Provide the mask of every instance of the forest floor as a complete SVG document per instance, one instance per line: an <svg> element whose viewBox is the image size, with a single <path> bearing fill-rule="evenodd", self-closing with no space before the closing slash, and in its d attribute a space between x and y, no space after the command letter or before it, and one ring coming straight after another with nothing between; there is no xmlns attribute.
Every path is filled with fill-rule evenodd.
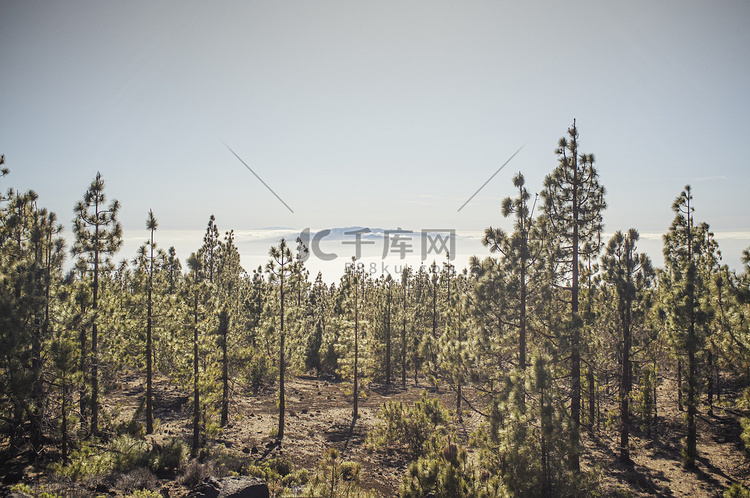
<svg viewBox="0 0 750 498"><path fill-rule="evenodd" d="M678 409L677 384L673 379L666 378L659 384L657 397L658 417L648 428L642 428L636 418L630 440L631 466L619 462L619 426L609 430L589 430L583 438L584 450L583 465L600 473L602 487L606 495L627 490L627 496L702 497L722 496L724 490L736 481L750 487L750 461L746 457L740 435L742 431L740 418L750 416L750 412L733 408L734 401L740 393L730 391L714 406L712 416L707 405L699 405L697 417L697 444L698 456L695 469L686 469L682 463L682 450L686 435L685 412Z"/></svg>
<svg viewBox="0 0 750 498"><path fill-rule="evenodd" d="M410 461L399 455L368 451L364 444L367 433L377 424L377 412L386 401L395 400L410 404L418 400L426 385L416 386L411 379L406 388L371 385L365 387L360 402L360 417L352 425L352 398L349 383L328 381L303 376L287 381L287 412L283 444L276 444L271 434L277 423L276 390L269 389L257 395L246 393L235 395L231 408L229 425L211 442L212 450L235 455L238 461L262 461L281 456L313 475L330 447L340 450L343 459L361 462L362 484L384 496L395 496ZM682 439L685 435L683 415L677 408L675 383L667 380L660 385L658 395L659 416L648 432L635 427L631 441L632 465L621 464L618 459L619 436L616 427L604 430L605 425L582 432L583 451L582 468L597 475L604 496L620 496L717 497L734 481L750 486L750 463L744 454L740 437L740 412L729 408L731 401L726 401L726 409L716 406L712 417L701 407L698 418L698 459L696 469L686 471L681 462ZM79 483L69 483L53 475L41 465L33 465L23 453L10 460L0 461L0 476L3 480L0 496L6 495L15 480L29 484L36 490L56 491L61 496L84 496L102 494L125 497L124 489L119 489L116 477L112 475ZM175 436L189 442L191 433L190 395L171 385L164 377L155 381L155 416L158 420L155 434L147 437L151 444L162 445ZM114 389L104 397L104 410L117 411L123 421L132 416L144 395L143 379L134 373L121 376ZM158 475L153 488L171 497L186 496L190 490L176 474ZM456 430L464 445L482 417L468 412ZM445 406L451 408L455 405L455 394L444 387L439 391L428 389L429 397L439 397Z"/></svg>

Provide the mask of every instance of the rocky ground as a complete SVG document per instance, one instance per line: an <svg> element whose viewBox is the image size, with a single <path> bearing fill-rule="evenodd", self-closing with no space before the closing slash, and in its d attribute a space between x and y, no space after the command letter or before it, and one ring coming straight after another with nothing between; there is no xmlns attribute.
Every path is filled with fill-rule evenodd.
<svg viewBox="0 0 750 498"><path fill-rule="evenodd" d="M257 394L249 392L235 392L228 426L211 442L212 454L230 455L237 462L263 462L275 457L286 457L298 468L308 469L311 476L330 447L336 447L345 459L362 463L362 484L384 496L395 496L409 462L401 455L367 451L364 443L367 433L377 422L376 414L385 401L394 399L413 404L426 387L409 382L406 388L387 388L377 385L366 386L360 404L360 417L353 423L350 384L299 376L287 383L287 421L283 443L277 445L271 431L277 426L276 394L272 388ZM659 388L659 416L656 424L647 431L635 428L632 440L633 466L619 463L616 429L593 428L583 432L584 455L581 465L598 476L605 495L627 492L630 496L717 497L734 481L750 486L750 466L741 445L739 416L750 415L729 407L730 400L723 400L710 416L701 408L698 421L699 455L697 469L689 472L681 464L681 441L684 436L683 415L677 408L675 385L667 379ZM53 475L41 464L31 464L25 452L0 461L3 484L0 495L6 495L15 481L26 483L35 491L52 491L64 496L90 496L95 495L126 496L121 479L111 476L72 483ZM157 431L147 438L150 445L164 445L170 438L178 437L188 441L190 436L190 397L162 378L155 383ZM131 417L143 396L144 390L140 376L130 373L121 378L112 392L105 396L104 410L116 411L124 421ZM190 490L182 470L155 476L150 484L153 489L171 497L187 496ZM479 414L468 412L456 430L467 445L469 435L481 420ZM430 390L429 395L440 397L447 408L455 405L455 395L444 387L441 391Z"/></svg>

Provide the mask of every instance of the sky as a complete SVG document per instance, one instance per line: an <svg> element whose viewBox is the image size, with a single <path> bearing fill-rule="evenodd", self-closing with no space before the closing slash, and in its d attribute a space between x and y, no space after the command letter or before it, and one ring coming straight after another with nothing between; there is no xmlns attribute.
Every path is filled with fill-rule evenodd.
<svg viewBox="0 0 750 498"><path fill-rule="evenodd" d="M283 227L293 234L307 228L451 229L468 235L458 252L487 254L476 236L488 226L512 227L499 211L502 198L513 195L512 176L521 171L533 196L556 165L555 147L575 118L582 152L593 153L606 195L605 233L636 228L642 235L641 248L661 265L661 237L673 218L671 203L687 183L693 185L696 220L710 223L729 267L739 269L741 251L750 245L750 160L746 148L750 126L750 2L611 2L387 1L64 2L6 1L0 2L0 150L11 173L0 181L1 189L36 190L40 204L56 212L70 238L74 205L100 170L110 198L119 199L126 244L116 258L131 258L146 236L145 221L150 208L158 219L157 242L164 247L175 245L182 260L199 248L211 213L222 232L233 229L240 238L267 241L259 229ZM267 249L256 243L242 249L246 269L267 258ZM459 212L459 208L520 148L520 152Z"/></svg>

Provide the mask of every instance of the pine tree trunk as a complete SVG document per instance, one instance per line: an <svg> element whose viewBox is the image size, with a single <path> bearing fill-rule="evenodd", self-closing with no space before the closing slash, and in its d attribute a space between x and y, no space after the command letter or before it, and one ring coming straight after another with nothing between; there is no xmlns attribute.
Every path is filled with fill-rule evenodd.
<svg viewBox="0 0 750 498"><path fill-rule="evenodd" d="M580 428L581 387L580 358L581 322L578 312L579 277L578 260L579 247L578 228L577 180L574 179L575 188L573 195L573 218L574 222L572 267L571 320L572 327L571 336L571 418L569 460L570 469L576 473L580 472L580 444L579 440ZM577 175L577 164L575 170Z"/></svg>
<svg viewBox="0 0 750 498"><path fill-rule="evenodd" d="M713 352L710 348L708 351L708 386L706 386L708 391L708 414L713 416L714 412L714 357Z"/></svg>
<svg viewBox="0 0 750 498"><path fill-rule="evenodd" d="M91 349L91 432L94 436L98 435L98 332L97 328L98 316L98 299L99 257L99 252L97 248L94 252L93 296L92 307L94 318L92 326ZM99 235L99 227L97 223L95 227L95 240L98 245ZM97 208L97 218L98 216L98 206Z"/></svg>
<svg viewBox="0 0 750 498"><path fill-rule="evenodd" d="M456 411L459 421L462 421L461 407L462 397L462 375L463 371L462 366L462 348L463 350L460 308L459 304L458 329L458 346L459 350L458 361L457 390ZM525 398L525 391L524 393L524 400Z"/></svg>
<svg viewBox="0 0 750 498"><path fill-rule="evenodd" d="M226 309L222 311L220 318L220 324L222 355L222 391L221 414L221 427L226 427L228 423L229 395L228 367L227 343L229 323L229 318Z"/></svg>
<svg viewBox="0 0 750 498"><path fill-rule="evenodd" d="M152 300L154 261L154 257L153 253L154 243L153 229L152 228L150 239L150 261L147 303L147 326L146 349L147 382L146 391L146 434L153 434L153 388L152 384L153 378L153 367L152 363L153 359L152 338L152 319L153 315Z"/></svg>
<svg viewBox="0 0 750 498"><path fill-rule="evenodd" d="M358 346L358 291L359 283L355 281L355 331L354 338L355 342L354 359L354 389L353 412L353 423L358 417Z"/></svg>
<svg viewBox="0 0 750 498"><path fill-rule="evenodd" d="M679 411L684 411L683 404L682 395L683 391L682 382L682 361L678 359L678 370L677 374L678 378L677 380L678 384L678 390L677 394L678 406Z"/></svg>
<svg viewBox="0 0 750 498"><path fill-rule="evenodd" d="M33 382L31 392L32 407L31 420L31 442L32 448L35 453L39 453L43 443L43 424L44 390L42 372L41 336L46 336L46 331L42 332L37 324L33 324L32 353L32 368ZM46 324L42 326L46 329Z"/></svg>
<svg viewBox="0 0 750 498"><path fill-rule="evenodd" d="M540 403L541 435L540 444L542 469L543 473L542 490L542 496L546 498L551 496L551 481L548 444L546 436L551 425L547 418L545 406L545 389L544 380L542 380L542 385L540 386Z"/></svg>
<svg viewBox="0 0 750 498"><path fill-rule="evenodd" d="M696 405L697 369L696 360L695 356L698 348L695 326L696 321L695 312L696 303L695 300L695 266L692 260L692 226L689 220L688 225L690 232L690 237L688 240L688 253L691 259L687 272L687 285L689 297L690 315L690 321L688 331L687 343L688 355L688 369L687 430L686 446L684 458L686 467L690 468L694 468L697 455Z"/></svg>
<svg viewBox="0 0 750 498"><path fill-rule="evenodd" d="M437 301L437 282L433 280L432 318L432 349L431 353L432 367L433 371L437 373L437 307L436 309ZM435 376L435 381L436 393L440 394L440 385L436 374Z"/></svg>
<svg viewBox="0 0 750 498"><path fill-rule="evenodd" d="M653 415L653 419L654 423L657 419L658 413L657 386L658 386L658 377L657 362L655 357L653 368L654 373L653 394L653 408L654 406Z"/></svg>
<svg viewBox="0 0 750 498"><path fill-rule="evenodd" d="M686 446L685 463L688 468L694 467L697 454L696 399L697 366L694 352L691 348L688 352L688 374L687 425L687 433Z"/></svg>
<svg viewBox="0 0 750 498"><path fill-rule="evenodd" d="M527 365L526 352L526 301L527 297L526 278L526 264L525 260L521 260L521 271L520 278L521 282L520 291L520 311L519 344L519 366L521 370L525 370Z"/></svg>
<svg viewBox="0 0 750 498"><path fill-rule="evenodd" d="M284 269L282 265L281 270L280 290L281 312L281 317L280 321L281 325L280 346L279 378L280 382L279 387L279 416L277 436L278 440L282 440L284 435L285 401L285 342L284 319L284 285L283 273Z"/></svg>
<svg viewBox="0 0 750 498"><path fill-rule="evenodd" d="M593 428L594 424L595 417L596 395L596 384L595 375L593 367L589 367L588 374L589 401L589 418L588 422L590 427Z"/></svg>
<svg viewBox="0 0 750 498"><path fill-rule="evenodd" d="M197 457L200 444L200 401L199 378L199 354L198 303L198 292L196 289L194 300L194 320L193 357L194 394L193 419L193 433L191 453L191 457Z"/></svg>
<svg viewBox="0 0 750 498"><path fill-rule="evenodd" d="M32 427L32 446L37 454L42 448L44 437L43 422L46 416L46 393L42 371L43 366L42 351L42 343L48 335L49 327L49 312L51 277L52 225L46 233L45 242L40 250L44 253L38 257L39 261L44 267L43 291L44 295L44 309L41 330L35 328L36 333L33 343L32 366L34 373L34 383L32 397L34 404Z"/></svg>
<svg viewBox="0 0 750 498"><path fill-rule="evenodd" d="M391 293L390 284L389 284L387 300L386 330L386 385L389 389L391 385Z"/></svg>
<svg viewBox="0 0 750 498"><path fill-rule="evenodd" d="M66 464L68 460L68 428L67 405L67 374L65 370L63 370L61 384L62 382L61 391L62 392L61 399L61 426L62 448L61 446L62 460L63 464Z"/></svg>
<svg viewBox="0 0 750 498"><path fill-rule="evenodd" d="M629 405L629 399L631 388L631 376L630 353L632 341L629 324L623 318L623 353L621 375L620 404L621 424L620 453L620 460L626 462L630 462L629 449L629 432L630 428Z"/></svg>
<svg viewBox="0 0 750 498"><path fill-rule="evenodd" d="M406 386L407 366L406 362L407 348L406 335L407 301L407 293L406 282L403 283L404 288L403 303L402 331L401 338L402 352L401 350L402 356L401 360L402 366L402 386L405 390Z"/></svg>
<svg viewBox="0 0 750 498"><path fill-rule="evenodd" d="M79 334L80 352L80 362L79 367L81 374L81 384L79 390L79 408L82 426L86 421L90 404L88 400L86 384L88 368L87 361L87 353L88 349L87 344L86 330L85 326L82 326ZM85 311L82 306L82 315Z"/></svg>
<svg viewBox="0 0 750 498"><path fill-rule="evenodd" d="M146 354L146 374L147 378L146 387L146 434L153 434L153 411L152 402L153 398L152 383L152 302L151 275L149 281L147 312Z"/></svg>

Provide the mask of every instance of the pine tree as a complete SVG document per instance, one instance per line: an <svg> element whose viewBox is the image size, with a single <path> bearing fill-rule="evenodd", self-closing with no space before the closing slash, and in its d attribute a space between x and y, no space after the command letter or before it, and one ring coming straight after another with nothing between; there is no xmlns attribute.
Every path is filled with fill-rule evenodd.
<svg viewBox="0 0 750 498"><path fill-rule="evenodd" d="M473 256L469 263L469 267L472 277L472 291L468 294L469 304L469 311L476 324L469 340L473 343L472 376L477 383L493 385L503 373L516 367L518 363L512 358L517 357L518 343L514 328L514 322L508 312L514 308L509 301L510 294L507 289L509 284L508 274L503 270L502 262L491 256L482 260Z"/></svg>
<svg viewBox="0 0 750 498"><path fill-rule="evenodd" d="M319 376L323 370L321 356L321 350L329 312L328 307L328 290L323 280L322 273L319 272L313 285L310 294L310 326L312 331L308 338L305 353L305 368L308 370L314 370Z"/></svg>
<svg viewBox="0 0 750 498"><path fill-rule="evenodd" d="M706 333L705 329L711 318L709 294L709 285L716 268L717 248L707 223L695 224L692 189L687 185L671 206L675 216L668 232L664 236L664 247L665 269L661 286L670 305L669 316L670 327L678 354L687 356L686 384L687 430L686 445L684 451L684 464L689 468L694 467L697 456L697 434L696 419L699 387L698 370L699 355L703 352Z"/></svg>
<svg viewBox="0 0 750 498"><path fill-rule="evenodd" d="M580 443L579 439L581 402L581 332L583 323L579 311L579 272L580 258L587 256L583 249L598 252L602 223L602 212L606 206L604 199L605 189L599 184L598 174L594 166L595 159L593 154L583 154L579 153L578 132L574 119L572 127L568 129L568 138L561 138L556 151L559 163L555 170L545 178L543 192L545 221L553 244L552 258L557 264L558 282L569 289L570 314L568 335L570 344L571 414L569 466L576 472L580 470Z"/></svg>
<svg viewBox="0 0 750 498"><path fill-rule="evenodd" d="M518 189L518 196L514 198L506 197L502 203L502 213L504 217L515 215L514 232L509 235L497 228L488 227L482 242L493 253L502 254L502 265L510 280L508 291L514 302L513 307L517 310L512 320L514 325L518 330L518 368L525 369L527 365L527 325L529 318L529 298L530 278L542 261L542 246L539 239L542 237L533 218L533 207L529 207L530 195L525 187L525 179L520 172L513 179L514 186Z"/></svg>
<svg viewBox="0 0 750 498"><path fill-rule="evenodd" d="M153 434L153 394L152 379L153 375L152 370L153 355L152 340L152 327L153 307L152 299L154 268L154 250L155 246L154 237L154 233L158 226L158 223L151 209L145 224L150 233L148 245L150 250L147 301L147 313L146 354L147 385L146 388L146 434Z"/></svg>
<svg viewBox="0 0 750 498"><path fill-rule="evenodd" d="M51 356L57 382L56 383L59 390L60 404L60 418L61 456L63 463L68 463L71 430L70 425L71 416L70 398L69 394L75 369L75 344L68 336L65 329L62 328L56 331L56 336L51 346Z"/></svg>
<svg viewBox="0 0 750 498"><path fill-rule="evenodd" d="M447 254L440 277L441 286L444 290L446 305L442 307L442 320L445 325L444 330L439 342L438 371L441 378L446 381L456 391L456 412L461 421L461 413L462 393L467 351L465 338L463 333L464 311L464 301L461 296L467 294L467 272L456 274L454 267L450 262L450 255Z"/></svg>
<svg viewBox="0 0 750 498"><path fill-rule="evenodd" d="M402 319L401 342L401 365L402 387L406 389L407 365L407 329L408 307L409 309L408 301L411 272L411 267L408 266L404 266L401 276L402 304Z"/></svg>
<svg viewBox="0 0 750 498"><path fill-rule="evenodd" d="M346 274L344 275L345 283L344 289L347 293L353 304L354 314L354 352L353 375L353 399L352 420L356 421L359 415L358 411L359 391L359 341L360 337L359 328L359 320L360 296L364 283L363 270L357 266L354 256L350 265L348 265Z"/></svg>
<svg viewBox="0 0 750 498"><path fill-rule="evenodd" d="M634 328L643 323L647 312L645 300L654 275L649 257L644 254L636 252L636 243L640 237L636 229L630 229L627 234L617 231L608 244L602 261L603 279L612 289L609 302L614 302L622 336L622 347L620 381L620 411L621 423L620 446L620 459L625 462L630 462L629 448L630 410L629 404L632 382L631 352Z"/></svg>
<svg viewBox="0 0 750 498"><path fill-rule="evenodd" d="M412 279L412 301L413 305L412 309L414 318L409 340L410 344L409 346L410 352L409 359L412 369L415 387L419 385L419 375L422 370L423 365L429 358L431 348L432 336L429 331L430 307L430 278L427 269L424 265L421 265Z"/></svg>
<svg viewBox="0 0 750 498"><path fill-rule="evenodd" d="M285 239L282 238L278 246L272 246L269 251L270 260L266 266L266 271L270 274L272 281L278 282L280 308L279 315L280 326L279 335L279 413L277 435L278 440L282 440L284 435L285 395L285 371L286 367L285 350L285 341L286 337L284 325L285 314L284 310L285 300L285 293L284 284L292 272L292 268L293 260L290 248L287 245Z"/></svg>
<svg viewBox="0 0 750 498"><path fill-rule="evenodd" d="M198 253L198 257L201 258L201 266L208 283L213 284L217 270L218 262L217 254L220 242L219 231L215 224L215 218L212 213L209 220L206 232L204 236L204 243Z"/></svg>
<svg viewBox="0 0 750 498"><path fill-rule="evenodd" d="M229 231L226 235L224 241L219 244L216 278L221 308L219 316L219 343L222 354L221 360L222 368L221 380L222 384L221 409L221 426L225 427L228 423L229 407L229 356L228 348L230 328L233 322L233 316L235 323L239 308L243 270L240 265L240 256L234 241L234 231Z"/></svg>
<svg viewBox="0 0 750 498"><path fill-rule="evenodd" d="M206 312L205 300L210 289L204 280L202 260L196 253L192 253L187 260L187 265L189 272L185 279L184 287L181 292L183 300L186 304L186 318L188 330L192 331L192 360L193 404L191 457L197 457L200 448L201 408L201 381L199 363L201 356L200 338L202 326Z"/></svg>
<svg viewBox="0 0 750 498"><path fill-rule="evenodd" d="M75 238L72 252L92 275L91 290L91 306L93 314L91 329L91 431L94 435L98 434L99 393L98 380L98 312L100 283L99 285L100 273L111 269L111 258L119 249L122 243L122 229L117 217L120 205L115 199L107 207L103 179L98 171L96 176L85 193L82 201L78 201L75 206L74 232Z"/></svg>
<svg viewBox="0 0 750 498"><path fill-rule="evenodd" d="M386 296L385 313L385 322L384 326L385 330L385 344L386 348L385 363L386 386L390 389L391 383L391 312L393 279L389 273L385 279Z"/></svg>
<svg viewBox="0 0 750 498"><path fill-rule="evenodd" d="M0 210L0 315L0 349L3 353L3 363L0 369L0 392L4 393L2 403L9 403L11 415L2 419L10 427L13 435L29 435L33 451L38 454L42 449L48 408L47 349L51 334L51 315L52 287L60 278L61 273L63 242L58 236L62 228L56 221L56 215L37 205L38 196L32 191L22 194L11 189L2 201L7 201L7 206Z"/></svg>
<svg viewBox="0 0 750 498"><path fill-rule="evenodd" d="M168 251L168 255L165 266L168 276L168 293L171 295L175 293L182 271L182 267L179 259L176 255L176 251L174 246L171 246Z"/></svg>

